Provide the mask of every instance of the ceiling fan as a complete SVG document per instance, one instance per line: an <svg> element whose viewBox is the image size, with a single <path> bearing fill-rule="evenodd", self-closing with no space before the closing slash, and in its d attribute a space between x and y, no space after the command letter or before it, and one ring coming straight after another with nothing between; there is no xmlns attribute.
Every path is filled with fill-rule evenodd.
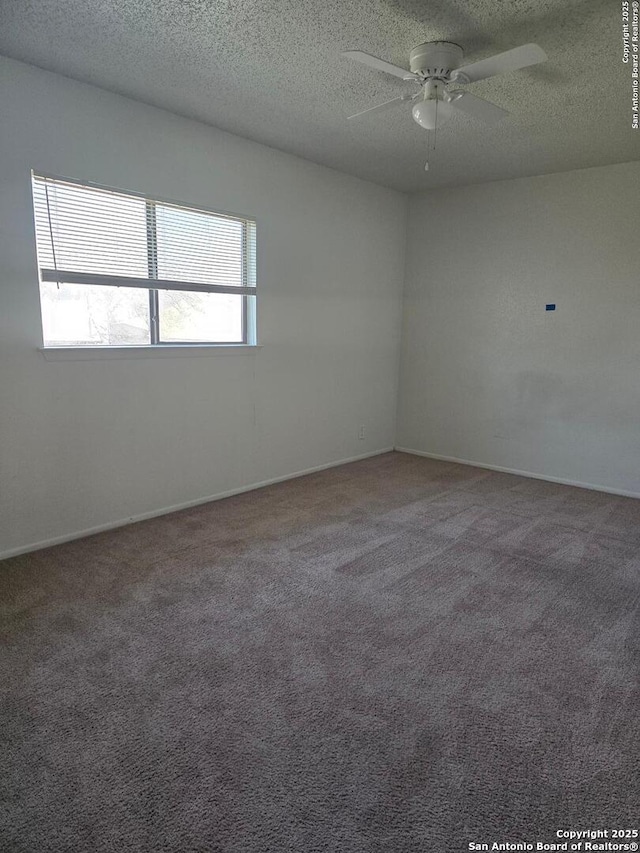
<svg viewBox="0 0 640 853"><path fill-rule="evenodd" d="M355 50L343 52L343 56L418 85L418 91L400 96L373 107L363 110L348 117L352 119L384 110L404 102L416 102L412 109L413 119L426 130L439 129L457 110L490 124L496 123L508 115L507 111L484 99L463 90L451 90L449 86L466 85L504 73L544 62L548 57L538 45L530 43L467 65L462 65L463 49L456 44L444 41L436 41L418 45L409 54L410 71L363 52Z"/></svg>

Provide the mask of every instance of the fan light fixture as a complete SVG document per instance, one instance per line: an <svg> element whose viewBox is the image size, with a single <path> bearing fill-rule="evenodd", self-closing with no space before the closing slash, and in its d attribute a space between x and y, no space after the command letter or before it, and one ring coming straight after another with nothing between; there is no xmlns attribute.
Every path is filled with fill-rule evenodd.
<svg viewBox="0 0 640 853"><path fill-rule="evenodd" d="M454 113L451 104L456 98L448 92L445 84L440 79L430 79L425 82L423 88L423 98L414 105L412 109L413 118L419 125L428 130L436 130L449 120Z"/></svg>
<svg viewBox="0 0 640 853"><path fill-rule="evenodd" d="M433 99L422 100L415 104L412 109L413 119L421 126L426 129L431 130L439 129L454 115L454 110L447 101L431 98Z"/></svg>

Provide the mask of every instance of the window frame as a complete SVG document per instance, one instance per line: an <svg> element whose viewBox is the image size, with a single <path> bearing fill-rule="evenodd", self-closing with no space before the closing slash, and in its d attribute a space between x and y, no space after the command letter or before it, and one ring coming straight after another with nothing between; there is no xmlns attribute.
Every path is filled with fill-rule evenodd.
<svg viewBox="0 0 640 853"><path fill-rule="evenodd" d="M148 290L149 303L149 344L45 344L43 331L42 350L48 352L57 350L72 351L145 351L165 349L237 349L257 348L257 222L255 217L149 195L141 192L118 188L87 180L65 177L31 169L32 208L34 220L36 251L38 256L35 196L34 189L36 180L56 182L145 200L146 242L148 278L142 278L45 268L41 266L39 256L37 262L40 283L45 281L72 284L90 284L107 287L134 287ZM179 210L212 215L242 224L242 248L241 265L243 286L217 285L157 278L156 205L173 207ZM241 337L239 341L191 340L179 340L163 341L161 337L159 299L159 289L195 293L225 293L241 297ZM162 288L145 286L146 281L165 284ZM248 234L250 226L254 227L251 241ZM44 320L41 302L41 319Z"/></svg>

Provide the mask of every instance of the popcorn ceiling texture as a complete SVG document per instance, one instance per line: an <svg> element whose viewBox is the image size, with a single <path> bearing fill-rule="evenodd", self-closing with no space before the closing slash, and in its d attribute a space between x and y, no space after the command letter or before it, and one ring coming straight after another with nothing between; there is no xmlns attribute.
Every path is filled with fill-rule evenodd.
<svg viewBox="0 0 640 853"><path fill-rule="evenodd" d="M638 768L640 629L640 501L393 453L6 561L0 565L0 734L0 849L12 853L450 853L467 850L469 841L553 841L556 828L626 828L637 824L640 783Z"/></svg>
<svg viewBox="0 0 640 853"><path fill-rule="evenodd" d="M595 166L640 159L640 137L631 130L631 70L621 62L620 3L597 0L430 0L136 0L1 0L0 5L0 53L109 89L335 168L407 192ZM409 85L339 57L342 50L358 48L407 67L409 50L421 42L439 39L455 41L465 49L465 61L473 61L532 40L542 45L550 58L545 65L474 84L470 90L510 111L512 116L493 130L461 114L441 129L429 174L423 171L427 136L412 120L408 104L390 112L348 123L345 116L408 91Z"/></svg>

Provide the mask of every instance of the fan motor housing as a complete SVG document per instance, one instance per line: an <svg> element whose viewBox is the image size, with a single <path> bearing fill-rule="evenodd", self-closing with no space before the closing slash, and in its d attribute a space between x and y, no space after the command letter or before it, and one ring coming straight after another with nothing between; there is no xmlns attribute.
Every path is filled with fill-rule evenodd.
<svg viewBox="0 0 640 853"><path fill-rule="evenodd" d="M463 51L461 47L453 43L442 41L421 44L410 52L410 68L412 72L427 77L434 77L445 78L454 70L459 67L462 61Z"/></svg>

